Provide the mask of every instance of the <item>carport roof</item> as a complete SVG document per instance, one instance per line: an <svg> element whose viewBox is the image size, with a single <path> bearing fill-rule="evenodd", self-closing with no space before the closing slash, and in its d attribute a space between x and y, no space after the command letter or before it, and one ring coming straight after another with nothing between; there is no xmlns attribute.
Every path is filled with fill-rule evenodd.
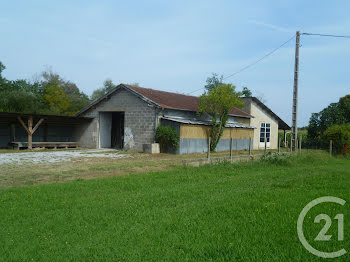
<svg viewBox="0 0 350 262"><path fill-rule="evenodd" d="M54 122L65 122L70 123L74 122L74 123L91 121L93 119L91 118L86 117L68 116L49 115L35 114L26 114L18 113L0 112L0 122L7 122L15 120L19 117L27 118L30 116L32 116L34 120L40 119L42 118L47 121Z"/></svg>

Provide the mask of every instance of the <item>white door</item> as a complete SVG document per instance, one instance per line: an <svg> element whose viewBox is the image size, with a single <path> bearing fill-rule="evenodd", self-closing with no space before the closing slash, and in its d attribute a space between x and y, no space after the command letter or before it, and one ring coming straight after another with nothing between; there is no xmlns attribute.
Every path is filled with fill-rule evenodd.
<svg viewBox="0 0 350 262"><path fill-rule="evenodd" d="M261 123L260 128L260 139L259 148L264 148L265 146L265 138L266 140L266 144L267 148L270 148L270 142L271 134L270 123Z"/></svg>

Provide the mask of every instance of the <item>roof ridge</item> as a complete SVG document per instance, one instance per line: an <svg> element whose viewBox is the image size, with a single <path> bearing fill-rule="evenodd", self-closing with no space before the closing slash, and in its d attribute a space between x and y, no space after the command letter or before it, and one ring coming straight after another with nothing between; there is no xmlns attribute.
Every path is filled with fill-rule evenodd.
<svg viewBox="0 0 350 262"><path fill-rule="evenodd" d="M158 92L162 92L167 93L178 95L186 96L188 97L199 98L199 96L195 96L179 93L167 91L161 90L150 88L143 87L127 84L122 83L120 84L127 86L127 87L131 86L129 87L139 88L146 89Z"/></svg>

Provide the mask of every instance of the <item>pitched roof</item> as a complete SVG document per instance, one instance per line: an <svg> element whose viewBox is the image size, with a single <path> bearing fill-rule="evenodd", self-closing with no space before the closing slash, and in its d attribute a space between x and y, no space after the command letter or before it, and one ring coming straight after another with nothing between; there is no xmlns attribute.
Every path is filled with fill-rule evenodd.
<svg viewBox="0 0 350 262"><path fill-rule="evenodd" d="M96 105L108 97L121 88L123 88L132 92L139 96L144 100L152 102L160 107L164 108L184 110L193 111L197 112L199 103L199 97L163 91L146 88L125 84L120 84L113 90L107 94L103 97L97 100L81 111L76 115L79 115L88 110L93 106ZM238 108L235 108L230 111L230 115L251 118L251 115Z"/></svg>
<svg viewBox="0 0 350 262"><path fill-rule="evenodd" d="M288 130L290 130L291 129L289 125L286 123L277 115L269 108L257 98L255 97L242 97L242 99L251 99L253 101L266 111L273 117L278 121L278 123L279 129Z"/></svg>

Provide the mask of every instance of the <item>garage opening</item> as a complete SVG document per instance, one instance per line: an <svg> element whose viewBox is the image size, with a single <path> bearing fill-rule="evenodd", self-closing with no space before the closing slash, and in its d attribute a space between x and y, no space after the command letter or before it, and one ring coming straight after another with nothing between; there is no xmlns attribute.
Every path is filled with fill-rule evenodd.
<svg viewBox="0 0 350 262"><path fill-rule="evenodd" d="M124 144L124 112L100 112L100 148L113 148L122 149Z"/></svg>
<svg viewBox="0 0 350 262"><path fill-rule="evenodd" d="M122 149L123 148L124 140L124 112L113 112L112 115L112 123L111 142L111 147L114 148Z"/></svg>

